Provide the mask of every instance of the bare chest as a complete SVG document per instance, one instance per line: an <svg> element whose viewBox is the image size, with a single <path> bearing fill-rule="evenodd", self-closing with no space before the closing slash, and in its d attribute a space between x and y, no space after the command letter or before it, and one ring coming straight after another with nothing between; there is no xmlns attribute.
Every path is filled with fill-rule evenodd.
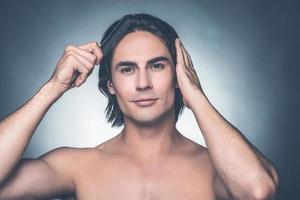
<svg viewBox="0 0 300 200"><path fill-rule="evenodd" d="M190 162L186 163L183 162L171 163L153 167L149 166L146 170L132 163L116 163L112 161L100 167L95 166L82 173L82 177L76 185L76 195L77 199L118 200L126 199L131 200L180 200L184 199L188 200L215 199L213 188L213 179L210 170L204 167L198 166Z"/></svg>

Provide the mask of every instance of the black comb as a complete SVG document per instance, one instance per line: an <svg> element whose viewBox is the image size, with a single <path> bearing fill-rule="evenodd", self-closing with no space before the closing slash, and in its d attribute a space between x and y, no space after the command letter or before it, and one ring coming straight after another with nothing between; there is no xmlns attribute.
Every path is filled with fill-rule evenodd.
<svg viewBox="0 0 300 200"><path fill-rule="evenodd" d="M128 16L127 14L126 16L124 16L107 36L106 39L105 37L101 43L101 47L103 51L103 54L106 55L112 50L112 46L113 46L118 42L125 31L128 30L129 26L129 24L127 20Z"/></svg>

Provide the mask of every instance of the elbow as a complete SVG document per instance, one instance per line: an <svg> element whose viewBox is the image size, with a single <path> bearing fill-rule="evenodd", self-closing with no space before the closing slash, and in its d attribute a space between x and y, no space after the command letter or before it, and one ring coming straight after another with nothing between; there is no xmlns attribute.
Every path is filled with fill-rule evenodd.
<svg viewBox="0 0 300 200"><path fill-rule="evenodd" d="M259 181L261 182L255 185L257 186L252 188L254 188L252 191L252 199L259 200L271 200L276 199L280 183L280 179L276 169L272 166L270 166L268 175L264 178Z"/></svg>
<svg viewBox="0 0 300 200"><path fill-rule="evenodd" d="M276 183L275 181L271 180L267 183L261 184L256 186L254 190L252 191L252 195L250 196L254 197L250 199L259 200L271 200L276 199L276 194L277 196L279 182Z"/></svg>

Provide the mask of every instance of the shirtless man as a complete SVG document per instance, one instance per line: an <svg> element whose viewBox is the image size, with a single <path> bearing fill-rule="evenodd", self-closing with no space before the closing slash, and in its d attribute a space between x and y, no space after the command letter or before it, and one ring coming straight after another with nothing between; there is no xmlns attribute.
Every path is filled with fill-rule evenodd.
<svg viewBox="0 0 300 200"><path fill-rule="evenodd" d="M274 199L279 185L278 175L272 163L254 148L238 130L223 118L210 103L202 89L189 55L179 39L173 39L173 44L176 49L176 57L175 62L164 40L151 32L141 29L125 34L114 48L111 64L111 79L107 83L107 90L111 96L115 96L123 116L124 128L117 136L93 148L80 148L62 147L51 151L35 159L22 159L23 154L36 128L51 105L67 91L72 88L81 86L93 70L94 66L104 60L102 45L92 42L79 46L67 46L52 76L30 100L0 123L0 199L41 199L62 198L117 200L201 200L224 199ZM175 127L177 120L174 105L176 89L180 89L184 105L192 110L207 145L207 149L184 137ZM131 15L142 18L149 15Z"/></svg>

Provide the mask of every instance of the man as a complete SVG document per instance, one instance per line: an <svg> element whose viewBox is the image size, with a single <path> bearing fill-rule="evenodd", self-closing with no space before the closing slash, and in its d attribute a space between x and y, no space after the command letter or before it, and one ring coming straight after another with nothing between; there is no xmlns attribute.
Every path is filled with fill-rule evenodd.
<svg viewBox="0 0 300 200"><path fill-rule="evenodd" d="M78 47L68 46L49 81L23 106L3 120L0 124L0 199L40 199L69 197L79 199L122 199L185 200L234 199L274 199L279 182L277 173L273 165L248 142L245 137L217 112L204 94L189 55L175 32L168 24L153 16L144 14L127 15L113 24L105 33L100 46L95 42L88 43ZM115 137L93 148L78 148L62 147L49 152L36 159L21 159L23 153L39 123L50 106L67 91L72 88L81 86L93 70L93 66L100 63L99 80L99 88L109 99L106 115L115 127L124 124L123 130ZM207 149L184 137L175 127L178 116L183 107L182 103L193 112L207 144Z"/></svg>

